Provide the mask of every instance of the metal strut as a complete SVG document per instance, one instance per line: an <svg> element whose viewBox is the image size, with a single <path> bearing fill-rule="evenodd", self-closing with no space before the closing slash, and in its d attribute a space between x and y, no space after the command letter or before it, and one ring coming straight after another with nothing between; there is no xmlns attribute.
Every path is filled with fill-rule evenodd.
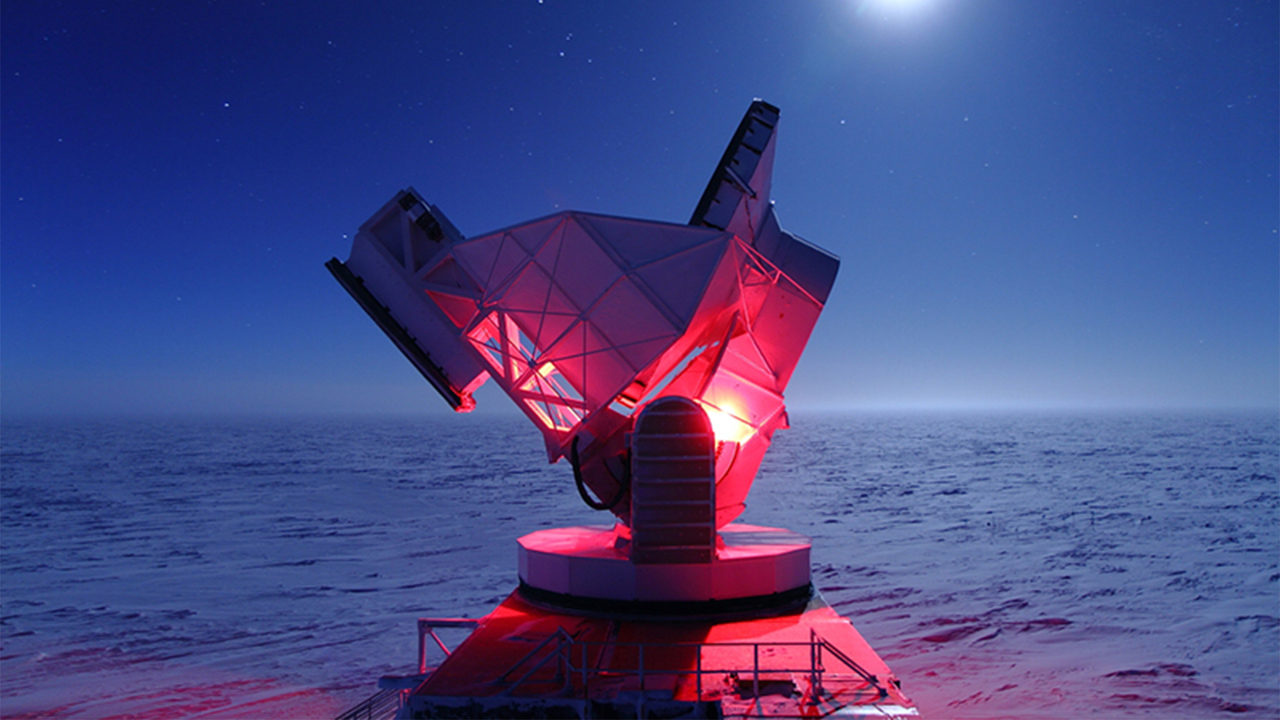
<svg viewBox="0 0 1280 720"><path fill-rule="evenodd" d="M619 481L619 487L617 492L611 500L604 502L593 500L587 492L580 468L578 449L579 436L575 435L571 441L569 457L573 472L576 487L580 496L589 507L596 510L610 510L617 506L630 489L630 472L625 472L623 478ZM607 472L608 466L604 465Z"/></svg>

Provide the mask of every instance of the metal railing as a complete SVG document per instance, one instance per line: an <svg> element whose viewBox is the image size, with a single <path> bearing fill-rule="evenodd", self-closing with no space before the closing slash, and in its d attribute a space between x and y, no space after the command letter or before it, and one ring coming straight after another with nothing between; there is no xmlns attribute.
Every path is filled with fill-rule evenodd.
<svg viewBox="0 0 1280 720"><path fill-rule="evenodd" d="M388 676L382 680L409 681L410 685L399 685L395 687L381 689L369 698L341 714L336 720L383 720L397 714L414 685L421 682L428 673L427 663L428 637L432 639L447 658L453 652L435 632L438 628L466 628L473 629L478 626L480 620L464 618L419 618L417 622L418 650L417 677L409 676L403 677Z"/></svg>
<svg viewBox="0 0 1280 720"><path fill-rule="evenodd" d="M777 674L806 675L810 684L802 702L810 706L827 705L832 698L823 682L857 678L883 700L889 692L877 677L811 628L808 641L748 642L689 642L659 643L580 640L559 627L494 681L505 686L499 694L510 697L521 687L551 683L553 692L589 697L592 683L605 679L616 686L618 679L635 678L642 698L657 684L675 688L683 677L693 683L697 701L718 697L707 692L705 677L731 678L743 695L748 672L755 714L764 715L760 686ZM453 653L434 630L449 628L476 629L480 620L467 618L418 618L418 675L427 674L428 637L434 641L447 658ZM344 720L385 717L400 707L410 690L383 690L340 716ZM750 667L743 661L730 667L704 666L704 649L750 649ZM634 651L635 665L616 662L620 649L624 655ZM838 673L827 665L843 665L849 673ZM795 650L807 650L807 662L795 662L803 653ZM607 667L601 661L606 652L612 656ZM537 675L550 666L554 672ZM676 663L671 655L685 658ZM670 678L660 684L656 678Z"/></svg>
<svg viewBox="0 0 1280 720"><path fill-rule="evenodd" d="M811 629L809 641L771 642L713 642L655 643L578 640L559 628L497 679L499 684L508 684L501 693L508 696L526 684L550 682L558 686L557 692L575 692L587 699L593 679L606 675L612 678L634 676L643 695L656 677L671 677L673 686L681 677L692 678L698 701L704 700L704 677L713 675L736 678L740 689L745 673L750 672L752 695L759 709L762 674L805 674L809 679L808 705L820 705L825 695L824 678L843 678L826 667L831 658L851 672L843 677L856 677L876 691L878 700L887 697L888 691L875 675L869 672L845 653ZM703 651L707 648L750 648L752 666L710 667L703 665ZM635 667L593 667L588 657L598 648L597 659L607 650L634 649L636 660ZM689 651L693 656L693 667L662 667L663 659L646 661L646 648L650 658L669 658L672 652ZM777 652L792 657L800 653L787 653L785 649L806 649L808 656L808 664L766 662ZM535 674L554 662L555 673L549 678L535 679ZM528 669L513 681L509 679L527 665ZM761 663L762 649L766 656L765 668Z"/></svg>
<svg viewBox="0 0 1280 720"><path fill-rule="evenodd" d="M418 644L418 674L425 674L427 670L427 637L431 637L447 658L452 652L435 632L436 628L466 628L475 629L479 624L479 619L459 618L419 618L417 622Z"/></svg>
<svg viewBox="0 0 1280 720"><path fill-rule="evenodd" d="M401 704L401 691L384 689L379 691L367 699L337 716L336 720L384 720L397 714Z"/></svg>

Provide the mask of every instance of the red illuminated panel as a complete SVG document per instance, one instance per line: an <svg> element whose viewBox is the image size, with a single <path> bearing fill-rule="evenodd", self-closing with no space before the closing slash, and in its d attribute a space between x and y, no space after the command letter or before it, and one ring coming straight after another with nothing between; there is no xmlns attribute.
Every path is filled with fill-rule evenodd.
<svg viewBox="0 0 1280 720"><path fill-rule="evenodd" d="M542 431L550 461L565 457L577 442L582 482L600 497L623 497L624 480L617 477L632 419L651 401L672 395L692 399L709 413L717 440L717 523L736 517L775 430L787 424L783 394L833 284L839 260L781 229L769 201L777 108L755 102L687 225L564 212L471 238L463 238L442 215L411 192L403 193L360 230L350 263L390 317L383 319L402 345L416 344L422 353L409 349L411 358L458 409L468 408L472 390L490 376ZM628 503L620 502L614 512L628 522Z"/></svg>

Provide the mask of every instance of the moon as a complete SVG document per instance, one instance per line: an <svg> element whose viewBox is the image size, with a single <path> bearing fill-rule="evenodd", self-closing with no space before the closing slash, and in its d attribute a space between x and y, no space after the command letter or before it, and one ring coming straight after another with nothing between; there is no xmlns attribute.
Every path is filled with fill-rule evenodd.
<svg viewBox="0 0 1280 720"><path fill-rule="evenodd" d="M894 12L907 13L921 10L930 5L933 4L933 0L863 0L860 4L859 9L859 13L872 9L876 9L888 12Z"/></svg>

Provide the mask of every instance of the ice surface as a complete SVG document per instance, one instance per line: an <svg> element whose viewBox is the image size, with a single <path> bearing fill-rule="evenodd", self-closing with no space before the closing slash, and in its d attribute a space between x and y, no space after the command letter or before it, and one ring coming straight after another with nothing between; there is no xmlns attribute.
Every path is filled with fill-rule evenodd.
<svg viewBox="0 0 1280 720"><path fill-rule="evenodd" d="M516 536L541 528L605 520L580 504L566 466L547 466L540 438L523 418L458 417L400 420L5 422L0 437L0 711L9 716L330 715L374 692L377 676L413 669L417 616L479 616L501 600L516 584ZM744 522L784 527L813 536L814 583L884 656L926 715L934 718L1201 717L1234 711L1262 717L1280 715L1280 487L1280 429L1272 416L795 416L792 430L779 432L749 499Z"/></svg>

